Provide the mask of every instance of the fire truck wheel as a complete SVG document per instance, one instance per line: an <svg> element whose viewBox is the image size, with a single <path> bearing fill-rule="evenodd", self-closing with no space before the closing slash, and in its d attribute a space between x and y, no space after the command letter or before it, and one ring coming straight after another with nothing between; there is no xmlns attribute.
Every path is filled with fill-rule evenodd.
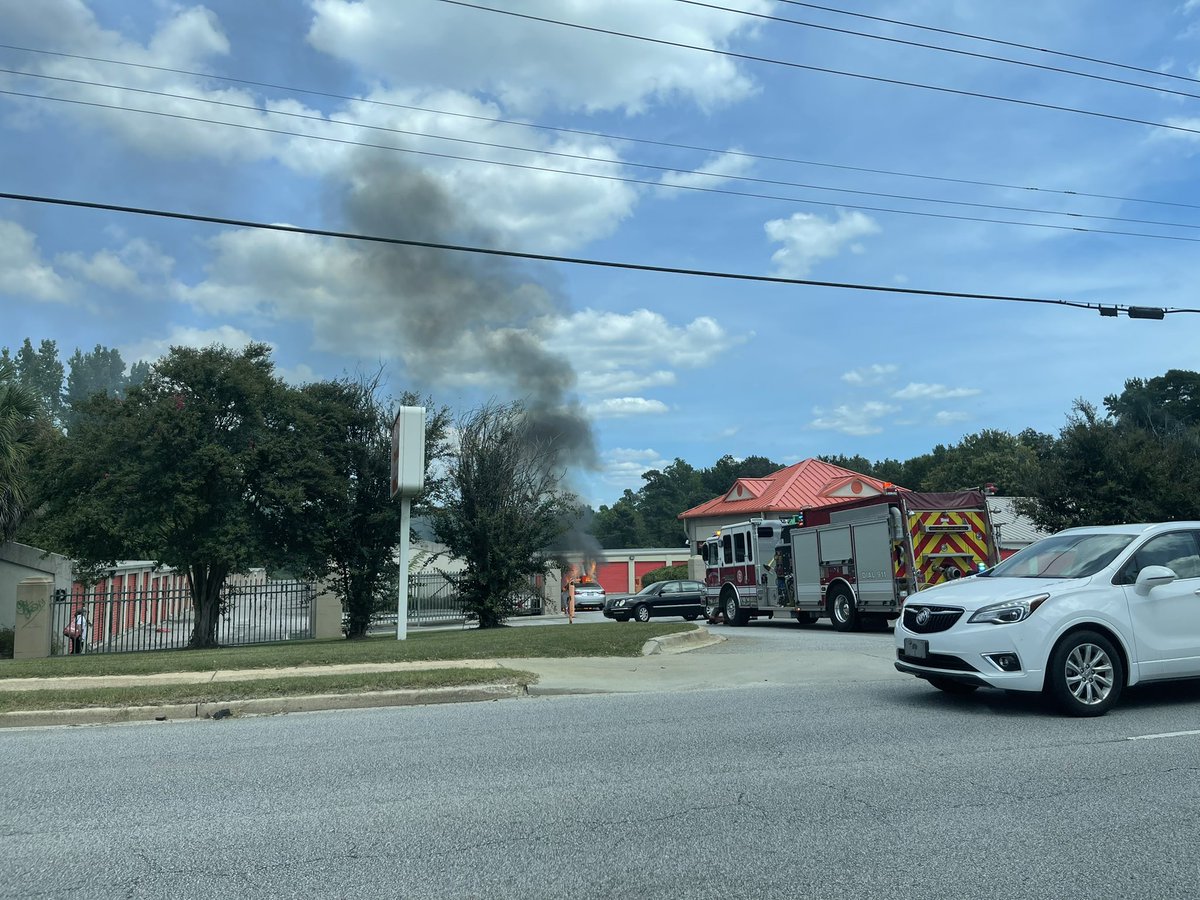
<svg viewBox="0 0 1200 900"><path fill-rule="evenodd" d="M644 623L649 622L651 615L649 607L644 604L639 604L634 610L634 618L639 622Z"/></svg>
<svg viewBox="0 0 1200 900"><path fill-rule="evenodd" d="M843 632L856 630L858 624L858 613L854 607L851 595L843 588L836 588L830 595L828 599L828 614L835 629Z"/></svg>
<svg viewBox="0 0 1200 900"><path fill-rule="evenodd" d="M748 612L740 608L735 594L731 593L726 597L724 607L725 619L728 624L735 626L743 626L747 624L749 617Z"/></svg>

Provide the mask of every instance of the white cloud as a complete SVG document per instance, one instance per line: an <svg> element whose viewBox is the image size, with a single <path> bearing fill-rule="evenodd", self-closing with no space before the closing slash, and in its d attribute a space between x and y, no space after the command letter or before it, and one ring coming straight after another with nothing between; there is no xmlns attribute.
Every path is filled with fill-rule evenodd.
<svg viewBox="0 0 1200 900"><path fill-rule="evenodd" d="M934 420L937 424L944 425L967 421L970 417L967 412L959 411L940 411L934 415Z"/></svg>
<svg viewBox="0 0 1200 900"><path fill-rule="evenodd" d="M979 388L951 387L941 384L931 384L911 382L903 388L892 393L892 397L904 400L923 400L960 398L978 395L982 392Z"/></svg>
<svg viewBox="0 0 1200 900"><path fill-rule="evenodd" d="M629 487L635 489L642 485L641 477L643 473L652 469L661 469L669 465L671 460L662 457L657 451L650 449L615 448L602 454L601 477L604 482L622 488Z"/></svg>
<svg viewBox="0 0 1200 900"><path fill-rule="evenodd" d="M667 405L661 401L638 397L617 397L604 399L587 407L588 412L594 419L617 418L666 413L668 409Z"/></svg>
<svg viewBox="0 0 1200 900"><path fill-rule="evenodd" d="M857 386L876 384L880 383L898 370L898 366L894 364L880 364L876 363L846 372L841 377L844 382Z"/></svg>
<svg viewBox="0 0 1200 900"><path fill-rule="evenodd" d="M734 153L725 153L715 157L703 165L693 170L667 173L662 176L661 183L666 186L691 187L700 187L704 188L720 186L726 178L744 175L752 166L752 160L747 156Z"/></svg>
<svg viewBox="0 0 1200 900"><path fill-rule="evenodd" d="M48 301L65 301L74 294L74 285L57 273L52 266L43 261L34 235L15 222L0 220L0 293L10 294L19 299L30 299Z"/></svg>
<svg viewBox="0 0 1200 900"><path fill-rule="evenodd" d="M151 288L150 282L163 283L173 271L174 260L145 240L135 238L117 250L107 249L99 251L89 257L77 252L65 253L58 256L57 261L62 267L70 270L78 276L92 283L113 291L135 293L144 293Z"/></svg>
<svg viewBox="0 0 1200 900"><path fill-rule="evenodd" d="M627 313L585 309L554 323L546 332L553 345L569 348L581 371L589 373L597 379L604 379L613 373L632 369L654 372L663 363L683 368L696 368L710 365L722 358L730 348L744 343L751 335L732 335L712 317L700 317L683 326L673 325L660 313L642 309Z"/></svg>
<svg viewBox="0 0 1200 900"><path fill-rule="evenodd" d="M877 233L881 230L872 218L862 213L839 211L837 220L829 220L813 214L797 213L786 219L769 220L764 227L769 241L784 245L771 256L777 274L786 277L806 277L817 263L834 257L847 248L854 252L862 252L861 246L853 243L857 238Z"/></svg>
<svg viewBox="0 0 1200 900"><path fill-rule="evenodd" d="M276 367L276 375L291 385L303 385L320 380L316 372L308 365L303 362L291 367Z"/></svg>
<svg viewBox="0 0 1200 900"><path fill-rule="evenodd" d="M862 436L882 432L882 426L878 424L877 420L900 409L896 406L876 401L871 401L858 406L841 405L829 411L814 407L815 418L809 423L810 427L823 430L832 430L855 436Z"/></svg>
<svg viewBox="0 0 1200 900"><path fill-rule="evenodd" d="M552 107L588 111L619 110L637 114L653 103L684 98L707 111L750 95L755 86L732 59L717 54L680 49L443 4L396 3L391 0L310 0L315 17L307 38L312 46L392 84L448 85L460 90L497 96L508 109L528 113ZM703 47L725 48L737 37L756 33L754 18L674 3L669 14L643 0L573 0L568 5L547 0L511 0L502 5L507 10ZM738 5L749 12L768 12L767 0L743 0Z"/></svg>
<svg viewBox="0 0 1200 900"><path fill-rule="evenodd" d="M93 57L117 58L134 64L114 75L113 66L89 59L31 55L23 66L42 77L0 76L0 83L14 90L29 90L33 85L39 94L79 103L17 101L28 116L61 117L107 131L129 146L149 155L184 158L206 156L229 162L263 158L277 139L263 133L241 130L235 140L228 129L179 117L220 120L241 125L266 125L254 95L245 89L210 88L193 76L163 71L167 68L204 71L212 59L227 56L232 49L216 15L203 7L169 7L145 45L101 27L87 6L76 0L43 0L37 4L7 4L5 12L9 36ZM202 101L221 101L251 108L237 109ZM161 94L121 90L104 84L120 85ZM164 93L200 98L202 102L160 95ZM149 110L170 116L140 114L131 110ZM107 109L85 104L104 104L115 108Z"/></svg>
<svg viewBox="0 0 1200 900"><path fill-rule="evenodd" d="M237 351L255 341L250 335L241 329L228 325L224 325L206 329L177 325L170 328L166 337L147 339L130 346L124 350L123 355L130 362L139 360L153 362L164 356L173 346L202 348L214 345L221 345Z"/></svg>
<svg viewBox="0 0 1200 900"><path fill-rule="evenodd" d="M138 275L129 267L112 251L105 250L96 253L88 259L79 253L64 254L58 257L59 264L92 283L113 290L136 291L139 287Z"/></svg>
<svg viewBox="0 0 1200 900"><path fill-rule="evenodd" d="M541 323L547 346L569 356L579 376L578 389L586 396L597 397L626 394L674 384L676 380L675 368L701 368L718 362L729 348L745 343L749 336L731 334L712 317L699 317L684 325L674 325L660 313L644 309L623 313L586 309L573 314Z"/></svg>

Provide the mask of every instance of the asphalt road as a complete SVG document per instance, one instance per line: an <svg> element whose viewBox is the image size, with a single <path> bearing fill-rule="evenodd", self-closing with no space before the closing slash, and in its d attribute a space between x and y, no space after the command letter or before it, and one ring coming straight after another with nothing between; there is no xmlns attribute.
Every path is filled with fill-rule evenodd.
<svg viewBox="0 0 1200 900"><path fill-rule="evenodd" d="M1121 707L1100 720L1061 719L1030 698L987 692L954 699L898 674L873 680L800 684L752 683L733 689L546 697L482 704L0 733L1 897L284 897L759 898L1053 898L1071 896L1191 898L1200 894L1195 811L1200 805L1200 734L1140 738L1200 728L1200 685L1132 691ZM766 646L803 648L846 639L870 659L888 648L890 635L849 635L768 626L733 630L740 640L704 650L715 666L734 665Z"/></svg>

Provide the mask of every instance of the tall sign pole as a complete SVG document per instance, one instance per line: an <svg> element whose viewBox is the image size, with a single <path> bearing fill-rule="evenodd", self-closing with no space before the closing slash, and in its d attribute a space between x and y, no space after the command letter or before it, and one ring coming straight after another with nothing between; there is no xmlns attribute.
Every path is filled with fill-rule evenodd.
<svg viewBox="0 0 1200 900"><path fill-rule="evenodd" d="M401 505L401 537L399 549L399 576L396 640L406 640L407 635L410 540L411 499L423 490L425 465L425 407L399 407L392 428L391 461L391 492L393 500L398 499Z"/></svg>

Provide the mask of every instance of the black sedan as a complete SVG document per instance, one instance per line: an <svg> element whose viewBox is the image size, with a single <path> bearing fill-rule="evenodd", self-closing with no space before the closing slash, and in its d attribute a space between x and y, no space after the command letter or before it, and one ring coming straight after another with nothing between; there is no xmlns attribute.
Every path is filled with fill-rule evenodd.
<svg viewBox="0 0 1200 900"><path fill-rule="evenodd" d="M648 622L652 617L669 616L680 616L689 621L697 620L704 612L705 588L701 582L686 580L672 580L652 583L635 595L613 596L608 597L603 608L603 616L619 621L628 621L631 617L641 622Z"/></svg>

